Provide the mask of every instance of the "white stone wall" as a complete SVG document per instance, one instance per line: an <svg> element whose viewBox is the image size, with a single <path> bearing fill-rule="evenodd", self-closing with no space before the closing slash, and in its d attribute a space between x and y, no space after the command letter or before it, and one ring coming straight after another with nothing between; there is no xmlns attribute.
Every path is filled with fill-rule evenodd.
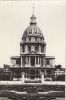
<svg viewBox="0 0 66 100"><path fill-rule="evenodd" d="M11 59L11 63L12 65L16 65L16 59Z"/></svg>
<svg viewBox="0 0 66 100"><path fill-rule="evenodd" d="M35 42L35 37L31 37L31 42Z"/></svg>

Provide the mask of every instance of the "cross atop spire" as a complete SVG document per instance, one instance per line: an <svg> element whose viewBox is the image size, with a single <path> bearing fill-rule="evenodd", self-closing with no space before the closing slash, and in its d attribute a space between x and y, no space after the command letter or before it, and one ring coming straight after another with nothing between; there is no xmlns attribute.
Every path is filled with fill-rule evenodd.
<svg viewBox="0 0 66 100"><path fill-rule="evenodd" d="M33 16L34 14L34 8L35 10L34 6L34 2L33 5Z"/></svg>

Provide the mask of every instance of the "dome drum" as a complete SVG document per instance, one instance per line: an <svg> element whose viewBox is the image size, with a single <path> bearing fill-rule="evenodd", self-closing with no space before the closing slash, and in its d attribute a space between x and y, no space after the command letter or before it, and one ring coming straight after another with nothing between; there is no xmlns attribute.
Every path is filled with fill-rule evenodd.
<svg viewBox="0 0 66 100"><path fill-rule="evenodd" d="M29 53L33 51L40 54L41 52L41 54L44 53L42 54L46 53L46 44L42 44L34 43L22 43L21 45L20 43L20 48L21 54L25 53Z"/></svg>

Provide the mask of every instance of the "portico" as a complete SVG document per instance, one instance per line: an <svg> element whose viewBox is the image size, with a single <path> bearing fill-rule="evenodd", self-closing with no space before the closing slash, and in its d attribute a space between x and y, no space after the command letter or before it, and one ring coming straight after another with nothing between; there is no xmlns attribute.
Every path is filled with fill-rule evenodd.
<svg viewBox="0 0 66 100"><path fill-rule="evenodd" d="M30 67L30 66L35 67L36 66L36 67L40 67L41 65L43 65L43 62L41 62L41 56L38 55L30 55L29 57L27 54L25 57L21 57L21 67ZM42 64L41 63L42 63Z"/></svg>

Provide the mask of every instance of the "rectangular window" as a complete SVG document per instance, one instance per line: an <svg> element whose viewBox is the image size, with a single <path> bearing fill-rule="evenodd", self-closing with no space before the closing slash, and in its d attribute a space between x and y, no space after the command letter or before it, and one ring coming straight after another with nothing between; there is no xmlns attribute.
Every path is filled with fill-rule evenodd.
<svg viewBox="0 0 66 100"><path fill-rule="evenodd" d="M38 64L38 57L36 57L36 64Z"/></svg>
<svg viewBox="0 0 66 100"><path fill-rule="evenodd" d="M22 60L18 59L16 60L16 64L19 64L20 66L21 61Z"/></svg>
<svg viewBox="0 0 66 100"><path fill-rule="evenodd" d="M29 41L31 41L31 37L29 37Z"/></svg>
<svg viewBox="0 0 66 100"><path fill-rule="evenodd" d="M49 59L48 61L47 59L47 65L51 64L50 63Z"/></svg>
<svg viewBox="0 0 66 100"><path fill-rule="evenodd" d="M38 52L39 50L39 46L35 46L35 51Z"/></svg>
<svg viewBox="0 0 66 100"><path fill-rule="evenodd" d="M40 56L39 58L39 65L40 63Z"/></svg>
<svg viewBox="0 0 66 100"><path fill-rule="evenodd" d="M41 65L43 68L43 57L41 57Z"/></svg>
<svg viewBox="0 0 66 100"><path fill-rule="evenodd" d="M36 36L35 39L36 43L38 40L38 38Z"/></svg>
<svg viewBox="0 0 66 100"><path fill-rule="evenodd" d="M29 46L28 49L29 53L31 50L31 46Z"/></svg>
<svg viewBox="0 0 66 100"><path fill-rule="evenodd" d="M41 47L41 51L43 54L44 50L44 46Z"/></svg>
<svg viewBox="0 0 66 100"><path fill-rule="evenodd" d="M25 57L22 57L22 61L23 67L25 65L26 61L25 62Z"/></svg>

